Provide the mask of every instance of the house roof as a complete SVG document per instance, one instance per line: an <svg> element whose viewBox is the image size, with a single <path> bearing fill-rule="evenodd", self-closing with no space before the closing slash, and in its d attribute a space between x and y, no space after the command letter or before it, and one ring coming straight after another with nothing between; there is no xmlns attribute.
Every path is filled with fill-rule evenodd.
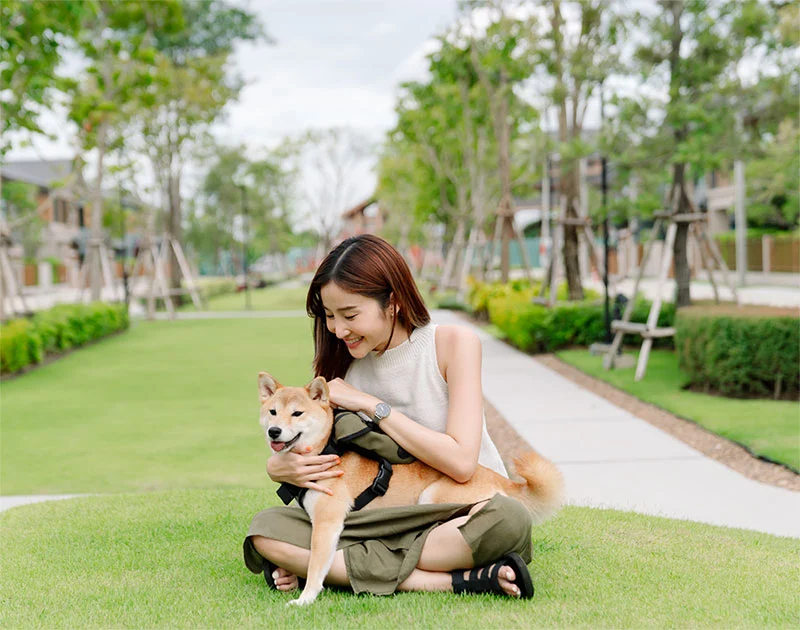
<svg viewBox="0 0 800 630"><path fill-rule="evenodd" d="M38 160L14 161L5 163L0 166L0 174L5 179L23 182L43 187L50 188L53 182L61 182L73 171L73 160L69 159L62 160Z"/></svg>
<svg viewBox="0 0 800 630"><path fill-rule="evenodd" d="M341 214L342 218L348 219L353 217L362 212L369 206L377 201L376 197L371 197Z"/></svg>

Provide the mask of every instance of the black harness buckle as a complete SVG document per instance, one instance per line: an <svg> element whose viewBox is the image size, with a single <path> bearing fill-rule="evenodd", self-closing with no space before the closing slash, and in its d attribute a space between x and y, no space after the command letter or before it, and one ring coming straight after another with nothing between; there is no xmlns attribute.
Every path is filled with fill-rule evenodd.
<svg viewBox="0 0 800 630"><path fill-rule="evenodd" d="M371 488L374 493L378 496L382 496L385 495L389 488L389 483L393 473L392 465L387 459L382 459L380 463L379 471L372 483Z"/></svg>

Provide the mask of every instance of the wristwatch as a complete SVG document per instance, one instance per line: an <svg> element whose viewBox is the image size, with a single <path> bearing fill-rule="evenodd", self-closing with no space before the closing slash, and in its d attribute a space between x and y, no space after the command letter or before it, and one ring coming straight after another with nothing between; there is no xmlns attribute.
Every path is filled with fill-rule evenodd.
<svg viewBox="0 0 800 630"><path fill-rule="evenodd" d="M384 402L379 402L376 406L374 415L373 420L376 424L380 424L381 420L387 417L391 414L392 409L390 405Z"/></svg>

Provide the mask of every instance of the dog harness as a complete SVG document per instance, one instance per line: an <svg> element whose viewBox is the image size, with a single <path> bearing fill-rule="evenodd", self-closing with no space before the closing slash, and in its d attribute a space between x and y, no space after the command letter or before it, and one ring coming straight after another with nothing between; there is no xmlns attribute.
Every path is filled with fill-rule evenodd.
<svg viewBox="0 0 800 630"><path fill-rule="evenodd" d="M321 453L323 455L334 454L339 456L348 451L353 451L364 457L378 462L379 470L371 485L356 497L352 511L360 510L376 498L384 495L388 490L393 471L392 464L406 464L415 461L413 457L380 429L374 422L366 421L352 411L340 410L334 413L334 426L327 444ZM301 507L303 499L308 489L299 487L285 482L280 484L277 493L286 506L295 498Z"/></svg>

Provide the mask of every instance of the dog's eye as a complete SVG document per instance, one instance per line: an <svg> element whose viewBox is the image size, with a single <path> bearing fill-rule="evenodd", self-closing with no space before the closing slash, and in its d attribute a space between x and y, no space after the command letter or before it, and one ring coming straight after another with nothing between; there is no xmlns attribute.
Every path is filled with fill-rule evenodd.
<svg viewBox="0 0 800 630"><path fill-rule="evenodd" d="M276 410L274 409L270 409L270 414L274 416L276 415Z"/></svg>
<svg viewBox="0 0 800 630"><path fill-rule="evenodd" d="M304 412L302 411L296 411L292 413L293 418L294 417L298 417L302 415L303 415Z"/></svg>

